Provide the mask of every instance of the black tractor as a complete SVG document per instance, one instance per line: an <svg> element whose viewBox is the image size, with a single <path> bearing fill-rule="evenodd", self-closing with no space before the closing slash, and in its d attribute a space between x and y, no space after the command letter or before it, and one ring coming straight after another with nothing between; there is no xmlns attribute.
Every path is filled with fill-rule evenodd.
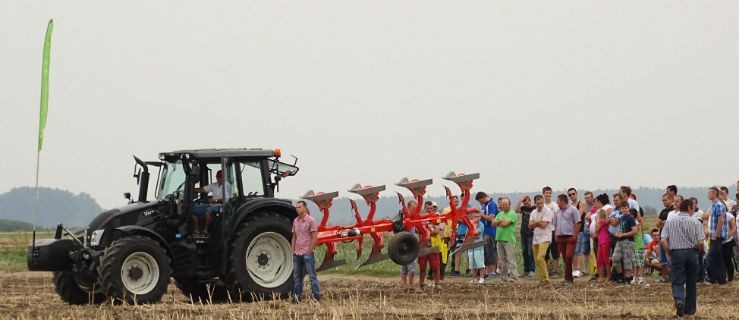
<svg viewBox="0 0 739 320"><path fill-rule="evenodd" d="M202 149L161 153L158 161L145 162L135 157L134 175L139 185L138 199L134 202L127 193L128 205L101 213L82 229L71 230L59 224L54 239L38 240L28 248L28 267L30 271L52 271L55 287L62 300L70 304L94 304L110 299L115 302L138 303L159 302L172 278L183 293L195 301L247 301L287 297L292 288L291 221L298 215L291 201L274 198L280 179L297 174L297 166L279 161L280 150L250 149ZM208 207L212 224L200 234L193 232L193 215L204 205ZM147 199L150 167L158 169L155 200ZM223 198L215 201L203 188L208 185L221 189ZM222 179L216 180L217 171L222 171Z"/></svg>

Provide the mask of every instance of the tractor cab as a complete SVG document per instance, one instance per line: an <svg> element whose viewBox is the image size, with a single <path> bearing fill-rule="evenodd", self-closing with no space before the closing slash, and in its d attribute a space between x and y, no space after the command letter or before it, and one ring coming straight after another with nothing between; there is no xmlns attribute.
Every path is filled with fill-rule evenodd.
<svg viewBox="0 0 739 320"><path fill-rule="evenodd" d="M223 231L222 226L230 226L238 208L256 199L273 198L282 178L295 175L299 170L297 166L279 161L280 150L248 149L208 149L206 150L184 150L160 154L161 165L156 192L156 197L158 201L177 200L176 212L172 214L179 218L179 235L193 235L192 228L193 215L202 215L203 210L208 210L213 223L207 233L219 237ZM220 189L211 193L204 190L208 185ZM222 174L222 179L218 181L217 174ZM223 195L220 199L217 195Z"/></svg>

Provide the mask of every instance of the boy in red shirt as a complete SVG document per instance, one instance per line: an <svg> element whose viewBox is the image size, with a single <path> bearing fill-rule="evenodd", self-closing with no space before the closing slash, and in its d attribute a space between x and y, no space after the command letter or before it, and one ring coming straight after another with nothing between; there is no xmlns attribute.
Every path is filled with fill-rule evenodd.
<svg viewBox="0 0 739 320"><path fill-rule="evenodd" d="M661 270L661 266L659 260L659 240L660 242L659 234L659 230L655 228L651 230L652 241L647 245L644 254L644 265L652 270L650 273L654 270Z"/></svg>

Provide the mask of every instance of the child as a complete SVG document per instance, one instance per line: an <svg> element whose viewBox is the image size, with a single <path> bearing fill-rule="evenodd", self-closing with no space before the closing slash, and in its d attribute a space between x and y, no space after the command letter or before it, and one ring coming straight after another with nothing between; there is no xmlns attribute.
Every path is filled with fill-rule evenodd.
<svg viewBox="0 0 739 320"><path fill-rule="evenodd" d="M417 260L415 260L408 264L400 266L400 271L403 289L405 291L410 293L413 289L414 277L417 272Z"/></svg>
<svg viewBox="0 0 739 320"><path fill-rule="evenodd" d="M408 264L400 266L400 270L402 285L404 291L409 292L413 291L414 277L417 273L417 258L414 261ZM417 201L413 200L409 200L407 205L409 210L411 212L415 209L417 205ZM413 234L415 230L413 228L409 231Z"/></svg>
<svg viewBox="0 0 739 320"><path fill-rule="evenodd" d="M472 283L484 283L485 270L484 257L484 247L480 246L470 250L469 253L469 266L472 271ZM475 242L483 241L483 235L484 225L481 221L481 213L476 212L472 214L471 222L476 225L476 228L479 232L478 236L471 240Z"/></svg>
<svg viewBox="0 0 739 320"><path fill-rule="evenodd" d="M633 244L634 252L633 268L634 270L633 279L631 284L641 284L645 283L643 278L644 272L644 239L642 230L643 216L637 209L631 208L629 210L630 214L635 218L637 226L637 231L634 237L634 246Z"/></svg>
<svg viewBox="0 0 739 320"><path fill-rule="evenodd" d="M623 272L625 276L624 280L627 285L634 279L631 278L634 258L634 236L637 232L637 226L635 218L630 213L628 202L625 201L620 204L620 210L622 214L620 221L619 232L615 233L616 245L612 256L612 260L617 272L619 273Z"/></svg>
<svg viewBox="0 0 739 320"><path fill-rule="evenodd" d="M597 266L599 278L599 281L606 282L611 278L611 269L609 257L610 241L606 212L603 208L597 211L597 223L595 231L598 240L597 261Z"/></svg>

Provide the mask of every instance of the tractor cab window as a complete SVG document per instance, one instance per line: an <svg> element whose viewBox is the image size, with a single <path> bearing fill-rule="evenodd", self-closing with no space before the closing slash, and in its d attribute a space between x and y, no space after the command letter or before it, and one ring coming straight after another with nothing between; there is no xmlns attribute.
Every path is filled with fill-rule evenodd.
<svg viewBox="0 0 739 320"><path fill-rule="evenodd" d="M244 196L249 197L262 197L265 195L260 162L245 162L240 164L241 177L243 182L244 188Z"/></svg>
<svg viewBox="0 0 739 320"><path fill-rule="evenodd" d="M261 162L257 161L252 161L234 160L227 165L228 174L226 175L224 183L225 187L225 199L237 197L265 197L265 191L262 176Z"/></svg>
<svg viewBox="0 0 739 320"><path fill-rule="evenodd" d="M182 192L184 187L186 175L184 172L181 161L176 161L172 162L165 162L162 169L161 178L159 185L160 187L156 195L158 200L164 200L166 196L178 191Z"/></svg>

